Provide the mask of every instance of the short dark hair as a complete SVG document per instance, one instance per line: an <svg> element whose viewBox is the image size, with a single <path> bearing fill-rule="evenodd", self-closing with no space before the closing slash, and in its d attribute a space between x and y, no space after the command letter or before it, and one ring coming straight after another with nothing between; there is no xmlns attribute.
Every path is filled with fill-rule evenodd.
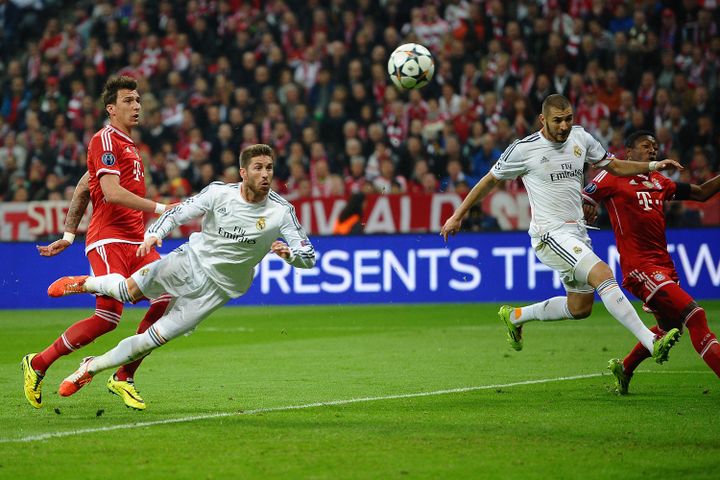
<svg viewBox="0 0 720 480"><path fill-rule="evenodd" d="M650 138L655 139L654 133L648 130L640 130L635 132L634 132L627 137L625 143L625 148L633 148L638 140L643 137L652 137Z"/></svg>
<svg viewBox="0 0 720 480"><path fill-rule="evenodd" d="M569 100L564 96L560 94L551 94L543 101L541 109L543 115L547 116L547 113L550 108L555 108L561 110L566 109L572 106Z"/></svg>
<svg viewBox="0 0 720 480"><path fill-rule="evenodd" d="M117 94L120 89L137 90L137 82L134 78L127 76L111 76L104 85L104 89L102 93L102 100L105 107L111 104L115 104L117 100Z"/></svg>
<svg viewBox="0 0 720 480"><path fill-rule="evenodd" d="M249 146L242 150L240 157L240 168L247 168L251 160L256 157L261 156L269 156L274 162L275 158L275 154L272 148L265 144L255 144Z"/></svg>

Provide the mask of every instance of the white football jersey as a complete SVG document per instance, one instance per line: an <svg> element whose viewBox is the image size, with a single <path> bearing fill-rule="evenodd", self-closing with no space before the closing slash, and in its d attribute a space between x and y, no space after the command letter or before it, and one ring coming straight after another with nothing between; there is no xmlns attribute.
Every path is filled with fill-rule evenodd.
<svg viewBox="0 0 720 480"><path fill-rule="evenodd" d="M506 149L491 170L493 176L500 180L507 180L521 177L527 191L532 215L529 232L532 237L538 237L569 222L584 224L581 193L584 183L584 164L589 163L596 167L602 167L611 162L611 157L597 140L580 126L575 125L564 143L551 142L539 131L513 143Z"/></svg>
<svg viewBox="0 0 720 480"><path fill-rule="evenodd" d="M146 232L145 238L152 236L162 239L178 226L204 214L201 232L191 233L188 243L179 248L188 248L193 269L199 268L230 296L234 298L247 291L253 280L254 268L270 250L272 243L281 237L287 242L292 253L286 261L291 265L302 268L311 268L315 262L315 252L303 228L296 217L294 207L272 190L262 203L248 203L240 193L240 184L225 184L221 182L214 182L194 196L188 198L179 205L163 214Z"/></svg>

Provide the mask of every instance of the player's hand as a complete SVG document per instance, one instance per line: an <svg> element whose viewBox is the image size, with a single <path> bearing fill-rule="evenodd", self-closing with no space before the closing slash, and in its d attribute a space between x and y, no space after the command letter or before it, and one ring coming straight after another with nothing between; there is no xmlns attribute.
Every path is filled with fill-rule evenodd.
<svg viewBox="0 0 720 480"><path fill-rule="evenodd" d="M277 240L271 245L271 251L277 255L284 259L288 259L291 255L291 251L288 245L281 241Z"/></svg>
<svg viewBox="0 0 720 480"><path fill-rule="evenodd" d="M70 246L70 242L63 239L59 239L46 246L36 245L37 250L41 256L49 257L54 256L60 253Z"/></svg>
<svg viewBox="0 0 720 480"><path fill-rule="evenodd" d="M141 257L145 256L151 252L155 246L159 247L162 246L162 239L152 236L144 240L144 241L138 248L136 252L136 257Z"/></svg>
<svg viewBox="0 0 720 480"><path fill-rule="evenodd" d="M583 203L583 212L584 218L587 223L592 225L597 221L598 217L598 208L594 205L587 203Z"/></svg>
<svg viewBox="0 0 720 480"><path fill-rule="evenodd" d="M663 159L665 160L658 161L656 165L656 171L667 170L672 170L676 169L681 171L685 169L681 164L674 160L670 159Z"/></svg>
<svg viewBox="0 0 720 480"><path fill-rule="evenodd" d="M440 233L443 238L447 243L448 236L453 235L459 231L461 226L461 219L453 215L447 220L441 229Z"/></svg>

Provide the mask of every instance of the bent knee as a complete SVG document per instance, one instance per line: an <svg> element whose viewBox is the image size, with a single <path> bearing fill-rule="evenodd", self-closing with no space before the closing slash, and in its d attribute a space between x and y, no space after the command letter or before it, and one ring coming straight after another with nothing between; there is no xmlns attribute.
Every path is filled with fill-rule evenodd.
<svg viewBox="0 0 720 480"><path fill-rule="evenodd" d="M574 309L572 308L569 309L571 314L572 314L574 319L584 319L590 316L592 312L592 306L581 306Z"/></svg>

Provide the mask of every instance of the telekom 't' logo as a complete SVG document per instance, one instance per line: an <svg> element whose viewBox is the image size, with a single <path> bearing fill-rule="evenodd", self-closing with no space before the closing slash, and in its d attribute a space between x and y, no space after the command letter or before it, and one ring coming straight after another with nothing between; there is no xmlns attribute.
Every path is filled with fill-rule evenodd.
<svg viewBox="0 0 720 480"><path fill-rule="evenodd" d="M140 179L144 177L144 174L142 168L142 164L139 160L134 160L133 167L133 172L134 178L136 181L140 181Z"/></svg>
<svg viewBox="0 0 720 480"><path fill-rule="evenodd" d="M642 191L637 191L636 194L637 195L639 204L643 206L643 210L652 210L651 203L652 205L652 201L650 192Z"/></svg>

